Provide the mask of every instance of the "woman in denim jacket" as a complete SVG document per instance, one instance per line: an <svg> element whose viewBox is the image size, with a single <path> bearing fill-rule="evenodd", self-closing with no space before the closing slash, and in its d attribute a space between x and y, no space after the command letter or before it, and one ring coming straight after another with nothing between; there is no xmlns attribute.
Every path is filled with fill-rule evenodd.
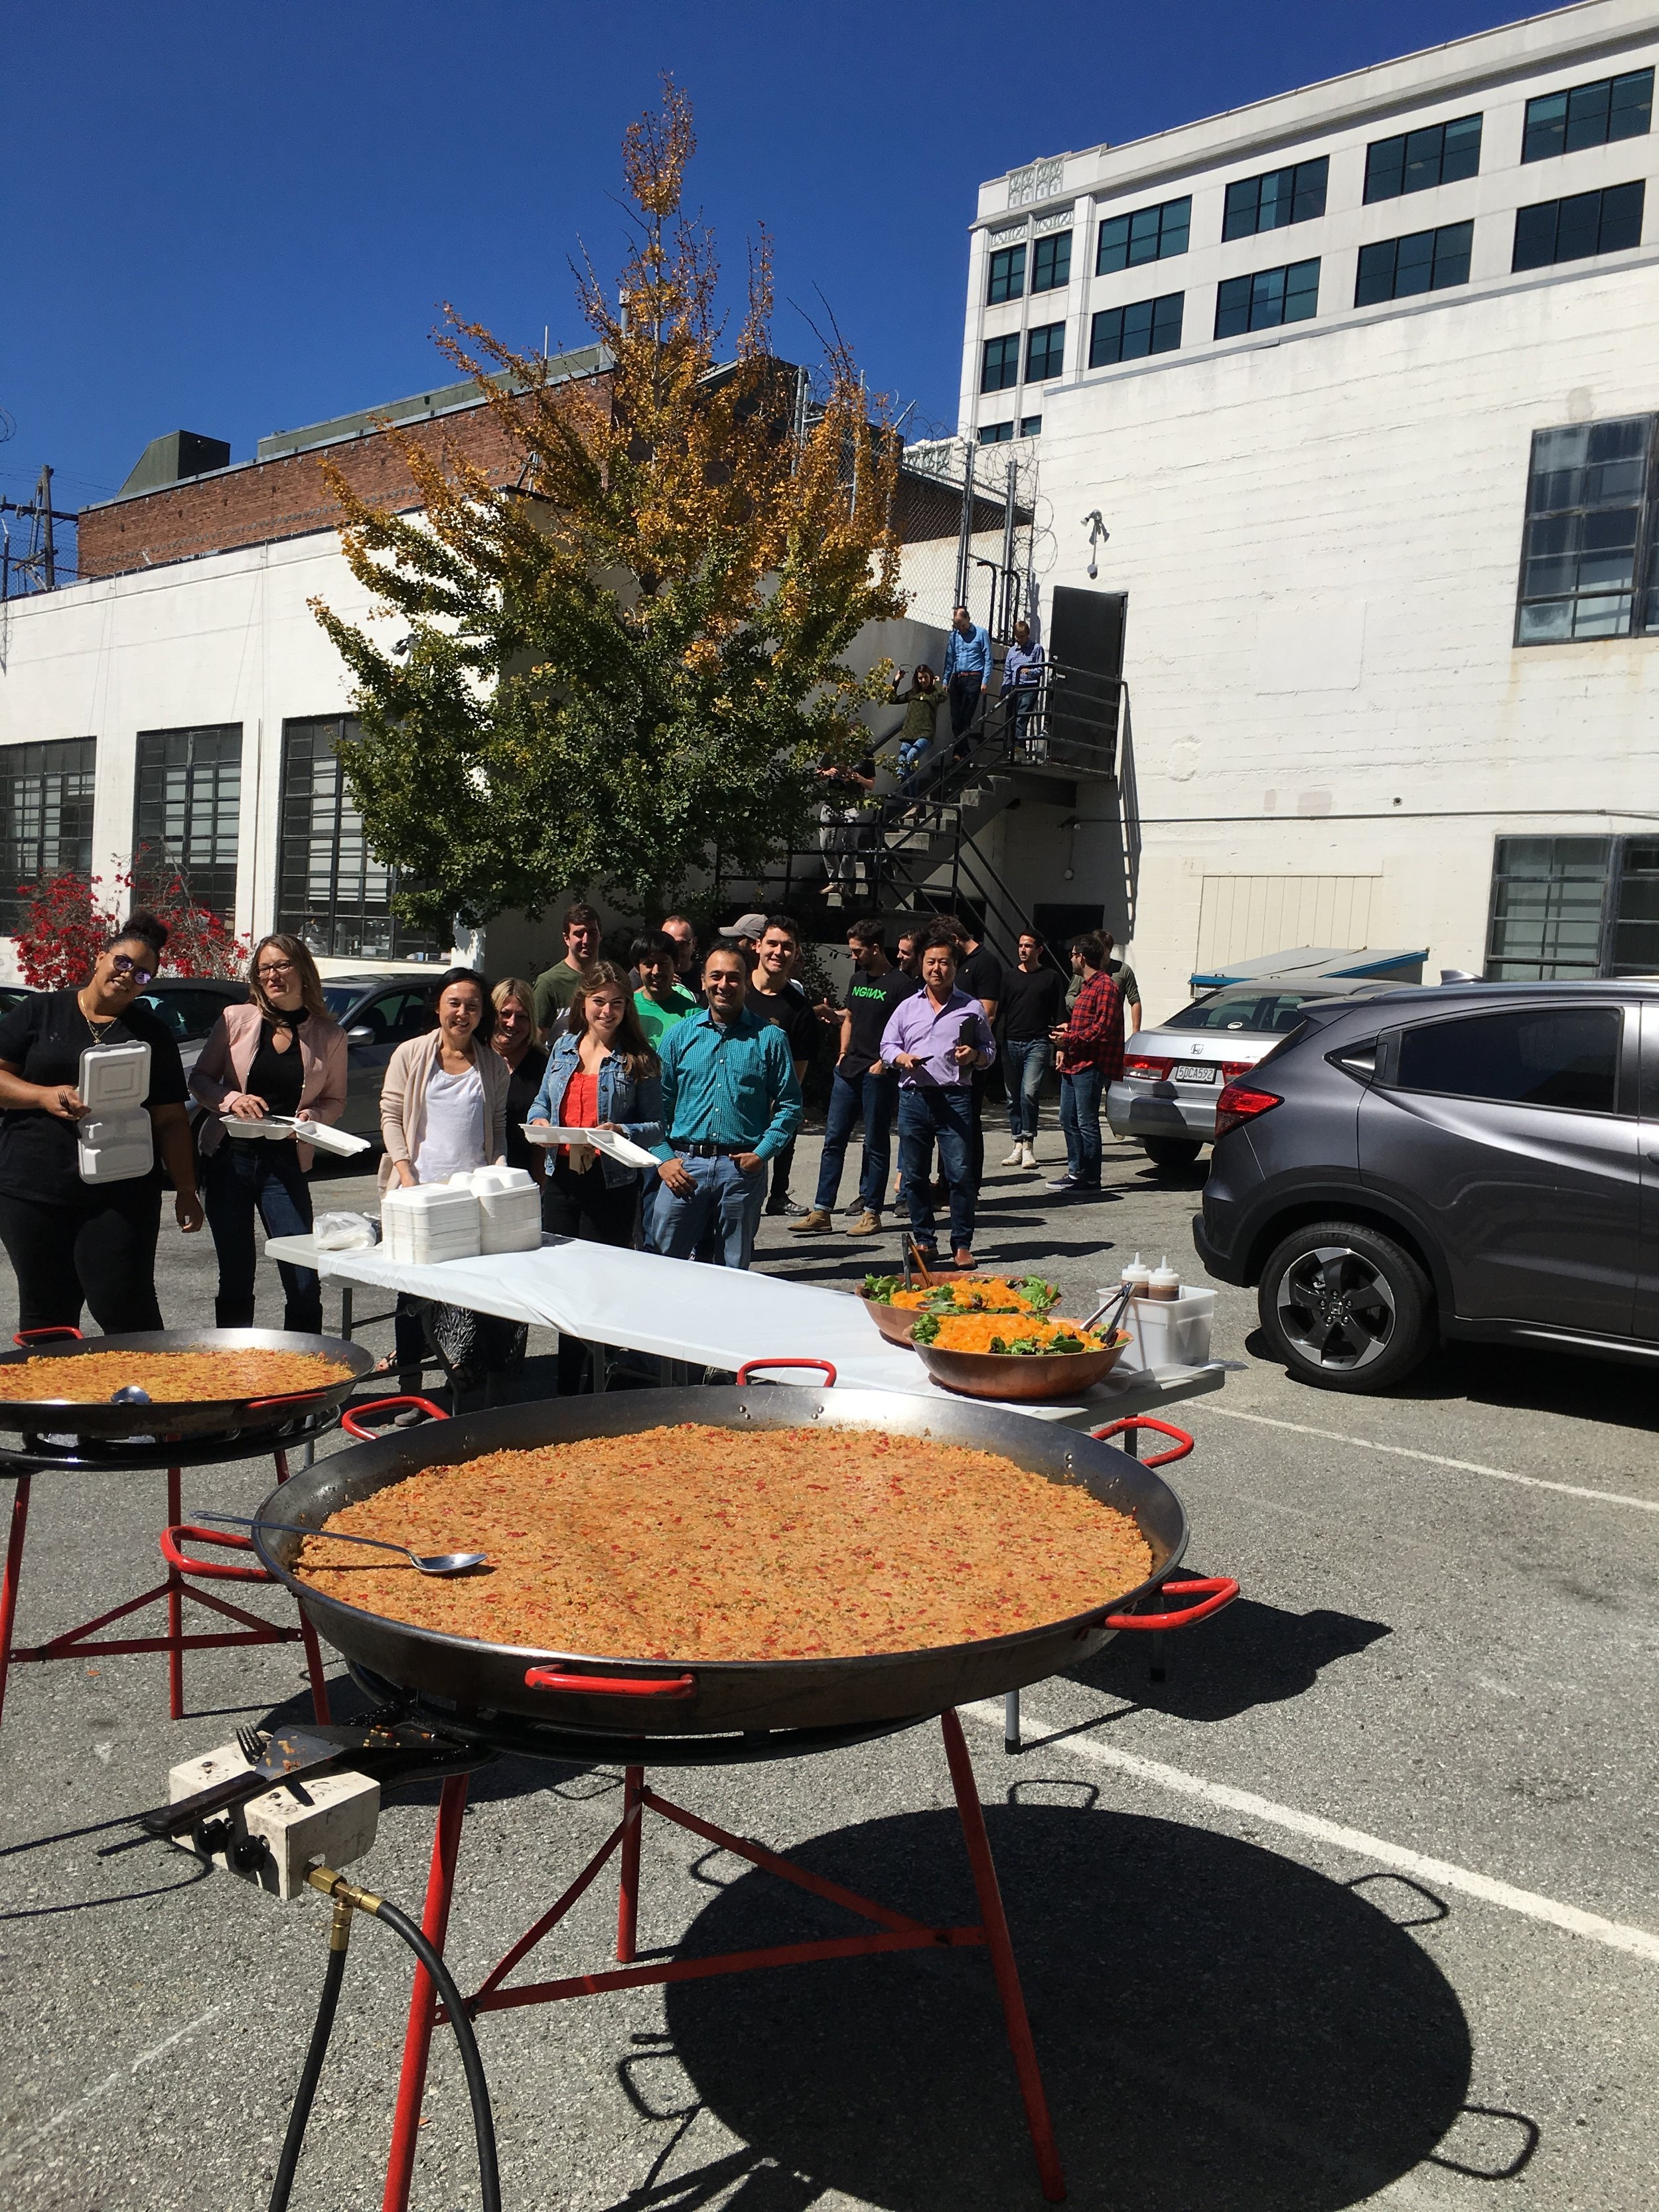
<svg viewBox="0 0 1659 2212"><path fill-rule="evenodd" d="M627 976L611 963L596 964L570 1000L565 1031L553 1041L544 1080L528 1120L570 1127L604 1127L647 1147L661 1139L661 1099L657 1059L646 1042ZM584 1144L556 1147L543 1190L543 1224L549 1231L628 1249L633 1244L643 1172ZM587 1348L581 1340L560 1334L557 1389L564 1395L579 1389Z"/></svg>

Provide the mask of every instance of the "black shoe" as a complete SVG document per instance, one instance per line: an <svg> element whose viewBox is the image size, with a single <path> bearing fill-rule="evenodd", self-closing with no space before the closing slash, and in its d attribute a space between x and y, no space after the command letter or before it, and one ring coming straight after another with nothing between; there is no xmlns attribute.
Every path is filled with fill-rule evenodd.
<svg viewBox="0 0 1659 2212"><path fill-rule="evenodd" d="M775 1217L803 1217L810 1210L787 1196L781 1199L769 1200L764 1209L766 1215Z"/></svg>

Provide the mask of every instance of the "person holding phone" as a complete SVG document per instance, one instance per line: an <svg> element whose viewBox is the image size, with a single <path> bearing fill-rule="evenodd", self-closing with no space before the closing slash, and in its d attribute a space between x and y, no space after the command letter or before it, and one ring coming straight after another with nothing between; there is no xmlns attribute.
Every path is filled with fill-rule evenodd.
<svg viewBox="0 0 1659 2212"><path fill-rule="evenodd" d="M994 1060L994 1040L979 999L957 988L957 943L952 930L942 927L929 933L921 951L921 990L900 1002L890 1017L881 1039L880 1060L899 1073L898 1124L902 1194L908 1209L912 1237L926 1265L937 1259L933 1196L927 1164L935 1145L948 1194L954 1263L971 1269L977 1189L971 1170L971 1078Z"/></svg>

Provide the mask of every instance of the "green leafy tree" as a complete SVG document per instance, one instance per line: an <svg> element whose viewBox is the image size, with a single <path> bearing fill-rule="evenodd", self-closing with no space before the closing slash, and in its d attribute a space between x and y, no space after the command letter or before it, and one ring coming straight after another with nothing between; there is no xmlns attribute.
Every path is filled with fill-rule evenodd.
<svg viewBox="0 0 1659 2212"><path fill-rule="evenodd" d="M447 448L435 453L392 428L424 506L404 516L376 508L331 467L349 565L407 640L395 648L316 601L313 608L353 672L362 738L342 758L373 852L399 870L401 918L441 930L518 907L535 915L565 889L596 890L627 911L659 911L719 850L745 872L807 830L822 787L818 769L864 749L858 705L884 690L885 672L857 678L844 657L864 624L902 612L896 541L888 527L899 451L838 340L829 352L826 398L806 414L797 374L770 352L771 277L765 238L750 257L746 311L732 362L717 364L714 246L682 205L685 171L695 147L689 103L670 82L661 108L628 129L623 158L637 223L614 311L590 266L580 281L582 311L613 363L605 374L554 387L539 357L521 356L450 310L440 343L476 381L514 459L516 484Z"/></svg>

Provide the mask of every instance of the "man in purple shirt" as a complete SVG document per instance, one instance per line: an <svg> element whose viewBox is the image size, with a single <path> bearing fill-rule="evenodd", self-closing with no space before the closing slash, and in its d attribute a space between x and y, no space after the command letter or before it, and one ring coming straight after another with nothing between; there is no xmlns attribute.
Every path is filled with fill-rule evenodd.
<svg viewBox="0 0 1659 2212"><path fill-rule="evenodd" d="M930 932L922 946L921 969L923 988L896 1007L883 1032L879 1058L900 1074L898 1121L901 1172L913 1239L927 1264L937 1258L929 1159L934 1144L949 1193L953 1257L957 1267L970 1267L977 1189L970 1174L971 1079L974 1071L988 1066L995 1055L993 1036L979 1000L955 988L958 954L955 936L945 928Z"/></svg>

